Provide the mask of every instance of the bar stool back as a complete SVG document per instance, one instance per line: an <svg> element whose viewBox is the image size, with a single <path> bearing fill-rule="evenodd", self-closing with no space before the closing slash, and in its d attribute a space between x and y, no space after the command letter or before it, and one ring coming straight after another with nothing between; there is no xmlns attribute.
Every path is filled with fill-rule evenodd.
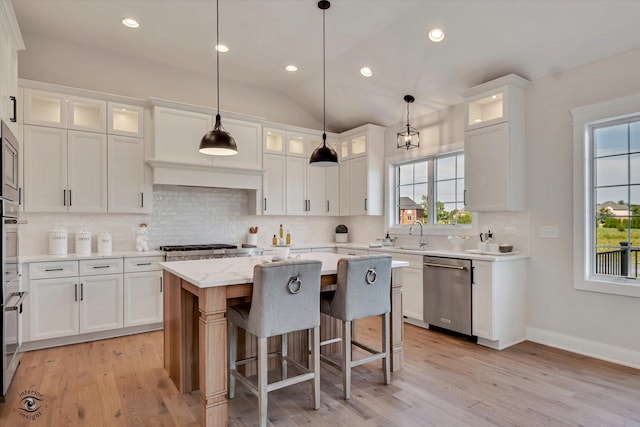
<svg viewBox="0 0 640 427"><path fill-rule="evenodd" d="M339 259L337 270L337 289L333 292L322 293L320 311L342 321L342 364L339 365L322 355L321 359L342 369L344 399L350 399L351 368L375 360L382 359L385 385L390 383L390 316L391 304L390 300L391 280L391 255L371 255ZM375 350L352 339L352 321L359 319L382 314L382 351ZM352 360L352 345L356 345L372 354L357 361ZM329 344L337 341L333 339L322 342L321 345Z"/></svg>
<svg viewBox="0 0 640 427"><path fill-rule="evenodd" d="M319 310L321 267L321 261L282 261L254 266L253 293L251 303L230 307L227 312L229 347L229 398L234 398L236 378L245 385L258 397L260 426L266 426L267 418L267 393L272 391L305 381L313 380L312 391L315 409L319 409L320 403L319 358L319 331L320 319ZM286 356L286 333L310 329L312 336L311 370ZM282 335L282 352L283 379L269 384L267 380L268 368L267 337ZM258 338L258 357L237 361L237 330L239 326ZM237 371L237 366L258 359L258 377L257 386ZM304 374L287 378L287 362L297 366Z"/></svg>

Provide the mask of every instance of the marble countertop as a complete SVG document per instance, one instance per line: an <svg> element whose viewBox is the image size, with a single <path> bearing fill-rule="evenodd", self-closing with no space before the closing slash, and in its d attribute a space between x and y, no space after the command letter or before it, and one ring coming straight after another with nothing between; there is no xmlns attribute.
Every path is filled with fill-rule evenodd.
<svg viewBox="0 0 640 427"><path fill-rule="evenodd" d="M388 253L392 254L397 253L413 255L419 255L440 256L453 258L472 259L490 261L509 261L530 258L527 254L518 253L502 254L478 253L475 251L456 251L444 249L411 249L394 246L371 247L366 243L346 243L344 244L334 244L338 248L349 248L363 250L367 250L373 252Z"/></svg>
<svg viewBox="0 0 640 427"><path fill-rule="evenodd" d="M165 262L160 264L165 270L201 288L247 283L251 283L253 279L253 268L255 264L272 262L272 256L258 256L256 257L244 257ZM315 252L313 253L295 254L293 259L320 260L322 264L322 275L337 274L337 261L346 255L330 253ZM408 262L394 260L391 268L397 268L410 266Z"/></svg>
<svg viewBox="0 0 640 427"><path fill-rule="evenodd" d="M39 262L54 261L73 261L80 260L99 259L139 257L156 256L165 256L165 253L161 251L146 251L142 252L132 251L123 251L115 252L115 251L110 254L93 253L89 255L81 255L72 253L65 255L52 255L44 254L20 256L20 262L23 263Z"/></svg>

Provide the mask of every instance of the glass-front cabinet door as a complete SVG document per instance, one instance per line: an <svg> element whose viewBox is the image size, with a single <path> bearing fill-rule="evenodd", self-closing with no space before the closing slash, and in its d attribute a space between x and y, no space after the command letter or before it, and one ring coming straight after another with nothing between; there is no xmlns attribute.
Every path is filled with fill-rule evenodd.
<svg viewBox="0 0 640 427"><path fill-rule="evenodd" d="M367 137L366 133L362 133L354 136L350 138L350 157L359 157L367 154Z"/></svg>
<svg viewBox="0 0 640 427"><path fill-rule="evenodd" d="M509 94L508 87L501 87L476 96L466 101L466 129L468 130L508 121L509 104L508 100Z"/></svg>
<svg viewBox="0 0 640 427"><path fill-rule="evenodd" d="M263 151L266 153L285 154L285 144L286 132L284 131L273 129L264 129L263 134Z"/></svg>
<svg viewBox="0 0 640 427"><path fill-rule="evenodd" d="M106 133L106 107L107 103L104 101L86 98L74 97L69 97L68 104L68 115L69 129L89 131L102 133Z"/></svg>
<svg viewBox="0 0 640 427"><path fill-rule="evenodd" d="M349 139L342 139L337 142L339 160L347 160L349 157L349 146L350 142Z"/></svg>
<svg viewBox="0 0 640 427"><path fill-rule="evenodd" d="M44 126L60 128L67 128L67 95L31 89L28 88L24 90L25 103L24 106L24 123L28 124Z"/></svg>
<svg viewBox="0 0 640 427"><path fill-rule="evenodd" d="M143 108L138 106L134 106L123 104L109 102L107 105L108 111L108 134L137 137L143 137Z"/></svg>
<svg viewBox="0 0 640 427"><path fill-rule="evenodd" d="M287 132L287 155L292 156L305 157L307 154L307 136L305 135L295 133Z"/></svg>

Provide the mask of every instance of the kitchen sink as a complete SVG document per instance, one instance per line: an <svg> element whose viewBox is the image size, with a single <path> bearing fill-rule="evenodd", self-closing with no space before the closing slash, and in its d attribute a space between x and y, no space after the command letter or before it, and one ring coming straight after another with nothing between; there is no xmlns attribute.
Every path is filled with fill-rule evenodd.
<svg viewBox="0 0 640 427"><path fill-rule="evenodd" d="M402 246L398 248L404 250L418 251L421 252L425 252L433 249L430 249L425 247L409 246Z"/></svg>

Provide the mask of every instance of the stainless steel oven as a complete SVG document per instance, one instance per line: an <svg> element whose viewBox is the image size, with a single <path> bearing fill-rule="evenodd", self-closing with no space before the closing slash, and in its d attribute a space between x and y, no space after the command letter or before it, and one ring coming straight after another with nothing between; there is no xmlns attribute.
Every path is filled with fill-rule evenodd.
<svg viewBox="0 0 640 427"><path fill-rule="evenodd" d="M2 314L0 318L0 354L2 358L0 376L0 402L3 401L18 366L21 353L21 325L22 305L28 294L21 289L19 269L19 238L18 227L21 222L18 218L19 204L21 200L18 177L19 160L20 156L18 141L3 121L0 126L0 137L2 148L0 152L0 213L1 217L0 238L0 277L2 277L2 286L0 290L0 309Z"/></svg>
<svg viewBox="0 0 640 427"><path fill-rule="evenodd" d="M18 140L11 132L5 123L1 121L0 128L0 136L2 148L1 157L1 163L0 167L2 179L0 187L0 197L21 204L21 193L19 185L19 160L20 156Z"/></svg>

